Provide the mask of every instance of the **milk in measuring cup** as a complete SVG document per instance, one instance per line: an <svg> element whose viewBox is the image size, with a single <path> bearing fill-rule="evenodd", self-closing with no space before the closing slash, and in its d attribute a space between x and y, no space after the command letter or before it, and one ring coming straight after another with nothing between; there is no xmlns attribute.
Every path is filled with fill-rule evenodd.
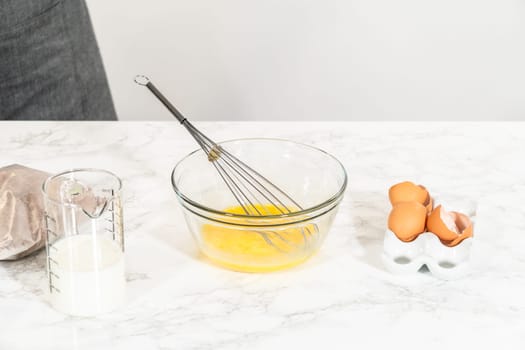
<svg viewBox="0 0 525 350"><path fill-rule="evenodd" d="M73 315L88 316L110 311L122 304L125 298L125 286L124 255L118 243L101 235L77 234L60 239L49 246L50 262L50 274L51 288L50 301L53 307L59 311Z"/></svg>

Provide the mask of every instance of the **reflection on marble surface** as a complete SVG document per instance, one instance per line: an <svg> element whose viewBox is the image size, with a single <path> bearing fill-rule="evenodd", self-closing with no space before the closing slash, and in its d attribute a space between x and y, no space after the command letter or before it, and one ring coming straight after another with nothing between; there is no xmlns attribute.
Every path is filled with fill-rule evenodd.
<svg viewBox="0 0 525 350"><path fill-rule="evenodd" d="M17 163L52 172L79 167L105 168L119 175L124 183L127 279L129 298L127 305L117 312L94 318L72 318L55 312L45 301L45 253L41 252L20 261L0 263L0 309L3 320L0 330L0 349L254 349L331 347L347 349L354 345L361 349L387 346L434 349L467 347L522 349L525 343L525 182L525 167L522 162L525 145L525 123L503 123L197 123L198 127L218 141L241 137L278 137L308 143L326 150L341 160L349 173L349 187L331 231L321 251L305 264L293 269L270 274L248 274L232 272L215 267L200 258L187 229L170 184L170 173L176 161L195 148L194 142L177 123L133 123L3 122L0 128L1 166ZM427 186L430 191L474 200L478 203L472 273L457 281L441 281L424 272L409 276L396 276L387 272L381 262L382 242L389 205L386 193L391 184L407 179Z"/></svg>

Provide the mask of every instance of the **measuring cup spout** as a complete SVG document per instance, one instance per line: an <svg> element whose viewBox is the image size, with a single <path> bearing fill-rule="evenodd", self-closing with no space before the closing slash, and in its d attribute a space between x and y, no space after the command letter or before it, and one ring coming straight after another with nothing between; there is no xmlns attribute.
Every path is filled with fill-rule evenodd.
<svg viewBox="0 0 525 350"><path fill-rule="evenodd" d="M108 206L108 201L103 199L101 203L95 207L89 208L82 207L82 211L89 217L92 219L96 219L103 215L105 211Z"/></svg>

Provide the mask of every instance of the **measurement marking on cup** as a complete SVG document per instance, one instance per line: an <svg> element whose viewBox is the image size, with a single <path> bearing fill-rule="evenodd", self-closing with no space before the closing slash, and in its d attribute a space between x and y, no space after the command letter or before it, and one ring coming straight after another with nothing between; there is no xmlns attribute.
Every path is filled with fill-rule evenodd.
<svg viewBox="0 0 525 350"><path fill-rule="evenodd" d="M52 234L54 237L58 237L58 234L50 229L48 227L47 232L48 234Z"/></svg>
<svg viewBox="0 0 525 350"><path fill-rule="evenodd" d="M45 216L46 220L51 221L56 224L56 219L55 219L48 214L46 212Z"/></svg>
<svg viewBox="0 0 525 350"><path fill-rule="evenodd" d="M51 221L54 225L54 228L56 228L56 219L50 216L46 213L45 215L46 227L46 231L49 237L49 233L50 234L54 237L58 237L58 235L55 231L50 228L50 223Z"/></svg>
<svg viewBox="0 0 525 350"><path fill-rule="evenodd" d="M50 293L53 293L53 290L58 293L60 293L60 290L53 285L53 278L60 279L59 275L58 275L52 271L51 264L51 262L55 263L58 267L58 263L50 257L49 258L48 268L49 272L49 281Z"/></svg>
<svg viewBox="0 0 525 350"><path fill-rule="evenodd" d="M115 240L115 198L114 200L115 193L113 189L111 189L111 194L113 199L110 204L111 204L110 208L108 210L111 214L111 219L107 219L107 221L111 223L111 228L110 232L112 232L112 239Z"/></svg>

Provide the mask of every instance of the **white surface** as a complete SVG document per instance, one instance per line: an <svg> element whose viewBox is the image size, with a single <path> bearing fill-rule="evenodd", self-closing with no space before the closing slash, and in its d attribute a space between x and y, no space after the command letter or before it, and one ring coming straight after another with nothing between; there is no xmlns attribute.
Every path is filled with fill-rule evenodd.
<svg viewBox="0 0 525 350"><path fill-rule="evenodd" d="M59 240L50 246L51 266L53 289L49 296L51 305L58 310L68 314L80 316L88 316L105 313L113 310L125 302L125 289L126 285L125 278L124 255L117 243L106 238L89 235L74 235Z"/></svg>
<svg viewBox="0 0 525 350"><path fill-rule="evenodd" d="M115 0L107 1L87 0L106 66L120 120L167 120L172 118L148 92L131 82L135 74L147 74L188 118L200 120L525 120L525 2L517 0L456 0L434 1L400 0L275 0L255 1L233 0L172 0Z"/></svg>
<svg viewBox="0 0 525 350"><path fill-rule="evenodd" d="M456 279L465 276L468 272L470 261L470 253L473 241L473 238L464 239L461 243L453 247L448 247L442 244L439 239L434 233L428 232L420 234L414 241L406 242L399 240L393 232L387 229L385 233L383 261L390 272L403 274L412 273L417 273L424 264L432 274L438 278L445 279Z"/></svg>
<svg viewBox="0 0 525 350"><path fill-rule="evenodd" d="M196 146L194 142L177 123L71 123L3 122L0 131L1 166L16 162L52 172L74 167L94 167L108 169L123 178L123 196L128 302L122 310L95 318L69 318L55 311L44 301L46 281L44 252L20 261L0 263L0 309L3 321L0 331L0 349L76 350L255 349L317 349L326 347L344 349L489 349L500 348L522 350L525 339L525 206L525 168L522 161L525 144L525 124L507 123L196 123L200 129L219 141L238 137L280 137L308 143L326 150L341 160L349 173L349 186L331 231L319 253L310 260L294 269L270 274L243 274L220 269L200 259L170 184L170 173L175 163ZM381 261L383 238L390 205L387 194L389 186L404 180L423 184L434 192L470 199L477 203L476 241L472 251L472 271L467 277L454 281L442 281L429 274L398 276L387 272Z"/></svg>

